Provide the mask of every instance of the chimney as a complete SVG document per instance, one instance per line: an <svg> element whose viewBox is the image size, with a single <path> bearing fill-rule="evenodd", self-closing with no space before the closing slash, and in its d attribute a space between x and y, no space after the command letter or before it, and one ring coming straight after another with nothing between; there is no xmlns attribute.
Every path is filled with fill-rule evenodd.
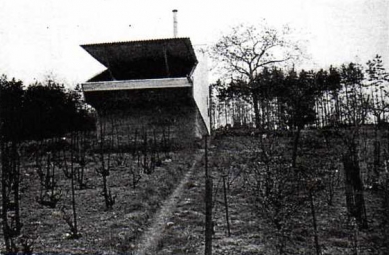
<svg viewBox="0 0 389 255"><path fill-rule="evenodd" d="M173 11L173 24L174 34L174 38L177 38L177 11L175 8Z"/></svg>

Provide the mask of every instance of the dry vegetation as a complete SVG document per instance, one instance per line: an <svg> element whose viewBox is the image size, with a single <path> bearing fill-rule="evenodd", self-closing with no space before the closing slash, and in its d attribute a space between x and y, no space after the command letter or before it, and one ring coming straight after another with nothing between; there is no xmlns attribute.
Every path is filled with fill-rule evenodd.
<svg viewBox="0 0 389 255"><path fill-rule="evenodd" d="M355 217L348 212L342 158L343 144L333 130L307 130L302 132L295 168L291 168L293 137L279 133L256 136L251 132L231 131L219 133L213 138L209 151L209 167L213 180L213 220L214 224L213 247L214 254L317 254L318 249L321 254L386 254L388 250L388 191L387 156L383 151L378 181L372 177L372 152L374 148L374 130L368 127L361 130L363 135L359 141L359 157L364 188L367 228L360 227ZM104 158L110 157L110 173L107 177L108 186L114 201L111 208L107 208L102 193L103 180L96 170L101 168L101 151L99 146L93 145L85 154L83 164L76 160L73 164L76 173L84 166L83 186L76 180L74 187L78 229L75 236L71 228L75 224L73 219L71 179L67 176L71 167L70 152L29 154L21 160L20 202L22 227L21 234L13 240L20 250L48 253L128 253L137 250L140 239L151 224L162 203L172 192L193 163L197 150L183 150L157 154L159 161L151 173L142 163L142 153L125 152L121 150L104 150ZM172 216L162 231L156 248L158 254L202 254L204 250L204 221L205 217L204 198L204 164L197 164L196 169L185 185L176 208L172 208ZM52 176L48 180L54 183L54 194L58 194L56 204L51 206L42 203L42 176ZM50 201L52 190L45 190L44 201ZM387 142L384 136L382 142Z"/></svg>
<svg viewBox="0 0 389 255"><path fill-rule="evenodd" d="M30 143L24 151L25 157L21 158L20 207L20 216L22 223L21 234L11 238L15 248L25 252L86 254L106 252L122 253L136 250L139 239L150 224L154 214L160 207L162 203L171 193L192 164L196 153L193 149L176 151L160 152L153 168L144 165L151 157L151 149L143 154L141 149L134 154L130 151L116 150L104 150L104 159L110 158L109 167L109 173L107 179L109 193L112 199L112 204L107 208L103 191L103 180L100 173L96 170L101 169L101 152L99 144L91 145L84 153L82 162L76 155L72 155L69 148L57 151L47 151L49 146L40 145L41 150L38 155L35 149L33 154L27 154L28 148L36 147ZM71 168L73 168L76 220L74 220L72 206ZM1 236L0 247L5 247L3 236ZM89 137L87 142L95 142L94 137ZM83 181L78 182L82 169ZM77 229L73 230L76 221Z"/></svg>
<svg viewBox="0 0 389 255"><path fill-rule="evenodd" d="M213 254L317 254L311 200L311 193L315 212L317 240L321 254L384 254L388 253L387 230L387 191L366 186L364 190L368 223L368 229L359 229L355 219L347 212L343 170L339 156L340 144L336 137L327 144L322 132L309 131L303 133L298 164L302 173L292 172L282 160L290 158L290 138L269 136L262 138L247 136L224 136L214 138L211 150L210 162L214 183L213 195L214 199L214 225ZM187 186L188 190L170 220L175 224L166 230L160 244L160 254L203 254L204 214L203 196L204 192L204 172L200 170ZM270 175L266 177L266 165L262 159L261 140L268 145L272 143L274 161L270 169ZM223 175L226 180L230 235L228 233L223 186ZM369 175L369 169L362 166L362 175L366 183ZM367 147L372 146L370 138L366 143ZM283 158L278 156L283 152Z"/></svg>

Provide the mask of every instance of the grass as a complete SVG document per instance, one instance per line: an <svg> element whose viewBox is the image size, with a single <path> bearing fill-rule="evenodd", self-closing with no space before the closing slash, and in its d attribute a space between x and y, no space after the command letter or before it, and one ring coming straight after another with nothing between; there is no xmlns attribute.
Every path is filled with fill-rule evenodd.
<svg viewBox="0 0 389 255"><path fill-rule="evenodd" d="M268 218L254 204L255 200L249 186L255 184L251 170L253 162L258 162L259 145L259 137L242 136L225 136L214 138L209 154L209 163L214 181L214 197L216 201L213 210L213 218L215 226L215 232L213 240L213 254L277 254L277 248L279 244L276 237L277 233ZM323 254L351 254L356 248L360 254L387 254L388 252L384 244L384 238L381 233L380 226L382 219L380 212L382 199L379 194L369 190L365 191L366 206L369 220L369 229L362 231L356 232L347 215L343 182L343 174L339 174L340 182L334 188L333 206L328 205L326 189L321 190L315 193L315 207L317 214L319 241ZM170 221L174 222L174 227L165 230L164 236L161 242L159 254L202 254L204 243L204 170L196 172L187 185L186 195L180 202ZM313 238L312 216L308 202L298 210L289 220L285 251L286 254L316 254ZM331 151L326 151L326 147L318 144L312 149L305 147L313 143L319 143L321 138L316 136L314 132L309 132L304 135L301 151L310 153L308 158L300 153L300 163L312 162L311 167L316 166L319 159L325 163L336 163L339 159L340 144L336 143L331 147ZM228 194L231 233L231 237L227 237L223 193L219 181L224 173L229 173L231 178L236 177L231 184ZM288 158L289 137L281 137L276 145L279 150L284 151L283 157ZM335 164L341 172L341 164Z"/></svg>
<svg viewBox="0 0 389 255"><path fill-rule="evenodd" d="M112 210L105 210L104 202L101 196L101 180L94 171L99 163L91 161L88 165L85 173L88 180L88 189L75 191L80 230L82 237L76 240L66 239L68 227L61 217L60 206L70 206L69 182L60 172L57 176L59 188L64 192L57 208L52 209L44 207L34 201L39 191L38 179L29 161L25 162L23 170L22 218L25 225L23 229L25 235L34 241L33 252L48 253L72 253L85 254L106 252L119 253L129 253L135 249L140 237L147 229L162 203L170 194L190 167L193 160L193 151L175 151L170 154L172 160L165 161L150 175L144 174L134 190L132 184L132 176L129 170L124 167L113 168L109 180L111 189L117 200ZM213 139L209 154L209 168L213 177L215 204L213 210L214 229L213 254L277 254L279 243L278 234L269 215L264 213L254 191L257 184L255 178L254 165L261 173L259 137L241 136L223 136ZM347 214L343 181L342 166L339 162L342 147L339 142L332 140L332 145L328 147L321 145L323 138L311 131L303 133L298 163L310 172L319 171L318 179L328 177L327 166L338 169L339 175L334 176L340 180L334 187L333 205L328 205L328 194L325 187L315 192L315 206L317 218L319 241L323 254L351 254L356 248L360 255L375 254L388 254L387 243L382 233L382 193L369 189L365 190L365 196L369 228L363 231L356 231ZM183 188L183 194L166 225L157 244L157 254L203 254L205 209L204 204L204 165L199 164ZM315 254L311 211L308 202L300 207L297 212L288 217L285 250L286 254ZM229 206L229 217L231 228L231 237L227 236L221 177L226 174L230 183L227 195ZM270 143L286 162L290 157L290 137L283 136ZM362 171L366 181L368 164L363 160ZM303 197L291 197L295 199L304 198L304 194L299 194ZM369 139L366 146L372 146ZM296 200L285 200L289 203Z"/></svg>
<svg viewBox="0 0 389 255"><path fill-rule="evenodd" d="M94 169L100 165L97 161L93 161L94 155L88 159L90 163L86 166L85 175L88 180L88 189L76 190L76 198L79 232L83 235L76 240L68 239L67 234L69 230L67 224L62 218L60 208L65 205L67 209L71 209L71 201L70 182L61 170L56 173L56 178L58 182L58 187L62 192L62 197L55 208L48 208L37 203L35 198L39 193L39 181L30 161L23 162L23 175L22 186L25 187L21 196L21 217L24 224L23 235L34 241L33 249L34 253L60 253L83 254L100 253L106 251L118 253L131 252L143 232L148 226L153 215L175 187L177 183L188 169L188 165L193 161L193 151L171 152L174 160L165 162L150 175L142 174L142 177L135 190L132 186L132 177L129 169L121 167L114 167L108 179L112 193L117 196L112 210L106 210L101 192L102 182ZM0 247L4 247L3 238L0 233ZM133 161L132 165L136 165L136 161Z"/></svg>

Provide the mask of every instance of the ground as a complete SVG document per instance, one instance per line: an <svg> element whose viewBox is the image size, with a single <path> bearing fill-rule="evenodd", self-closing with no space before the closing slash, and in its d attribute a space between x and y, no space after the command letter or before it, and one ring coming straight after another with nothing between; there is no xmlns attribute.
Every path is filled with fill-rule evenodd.
<svg viewBox="0 0 389 255"><path fill-rule="evenodd" d="M106 210L102 194L102 180L95 170L99 165L95 161L87 165L85 174L88 179L88 184L86 189L75 191L78 224L81 237L76 239L69 238L69 227L63 218L64 214L60 208L65 208L65 213L72 216L71 207L71 193L69 189L70 180L66 179L62 171L58 170L55 177L58 181L58 187L62 194L60 200L55 208L49 208L38 203L37 199L40 187L38 178L33 163L26 163L23 171L22 186L21 199L21 216L23 224L22 234L33 242L33 251L39 253L59 253L80 254L115 253L129 252L135 250L143 234L152 223L154 214L158 211L163 202L174 190L183 177L192 167L202 152L192 151L171 152L162 162L161 166L157 167L152 174L141 173L142 178L134 190L129 167L114 167L111 171L108 181L112 193L116 198L112 210ZM1 235L0 247L4 247L3 239ZM137 161L129 155L135 166Z"/></svg>
<svg viewBox="0 0 389 255"><path fill-rule="evenodd" d="M65 188L69 180L59 176L63 190L63 198L57 208L47 208L37 203L35 199L40 190L34 170L30 169L24 173L23 184L29 184L29 191L22 194L22 216L25 234L34 241L34 252L42 253L101 254L191 254L204 254L204 223L205 217L204 194L204 150L196 150L173 152L152 175L143 174L140 182L134 190L131 184L131 177L127 169L118 167L112 171L109 181L113 194L117 195L115 204L112 210L106 210L101 195L101 181L95 172L93 162L89 166L87 173L90 180L88 189L76 190L78 222L82 236L76 240L68 238L68 226L62 218L63 214L58 208L65 205L70 214L70 194ZM274 224L274 208L264 208L255 197L252 167L258 163L260 137L227 135L216 137L212 140L209 151L209 166L213 180L213 219L214 223L213 254L278 254L282 240L285 254L316 254L314 238L312 211L306 196L302 197L299 206L283 215L285 222L283 232L278 231ZM354 221L347 216L345 197L340 165L335 164L336 168L333 203L329 206L327 189L322 189L314 193L313 201L317 219L319 244L322 254L388 254L382 227L382 192L369 189L365 190L366 207L369 224L368 229L359 230ZM226 205L224 198L223 175L225 179L230 236L227 229ZM336 152L330 155L312 153L321 150L319 146L309 154L318 163L316 156L333 157ZM311 142L308 138L304 142L302 148ZM276 145L285 148L287 141ZM304 156L300 155L300 160L305 161ZM284 203L289 205L290 201L285 199Z"/></svg>
<svg viewBox="0 0 389 255"><path fill-rule="evenodd" d="M237 169L248 164L259 142L259 138L240 136L228 136L214 139L210 151L210 166L213 167L214 199L213 215L214 223L213 254L277 254L278 243L275 229L254 203L248 191L247 184ZM369 228L361 231L349 220L347 215L344 194L344 188L340 182L336 185L332 206L328 206L326 192L318 192L314 198L318 227L319 242L322 254L352 254L357 250L358 254L388 254L387 248L380 226L382 218L379 216L382 200L379 193L369 190L365 190L367 212L369 221ZM204 244L204 171L199 171L194 173L187 185L187 190L171 217L172 226L166 228L160 241L158 254L203 254ZM286 254L316 254L314 243L312 217L309 204L305 203L290 219L291 230L286 241ZM223 174L229 173L231 183L227 189L227 197L229 213L230 235L228 235L223 191ZM234 180L234 170L237 175ZM341 174L336 177L341 179Z"/></svg>

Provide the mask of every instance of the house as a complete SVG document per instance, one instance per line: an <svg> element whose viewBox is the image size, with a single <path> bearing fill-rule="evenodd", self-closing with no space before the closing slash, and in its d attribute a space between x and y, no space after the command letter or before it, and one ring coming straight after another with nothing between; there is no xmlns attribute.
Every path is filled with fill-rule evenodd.
<svg viewBox="0 0 389 255"><path fill-rule="evenodd" d="M109 120L114 120L121 129L129 128L133 130L145 130L156 133L169 132L169 136L177 143L184 145L197 139L210 132L210 123L208 109L209 91L207 61L204 53L194 49L189 38L171 38L165 39L104 43L82 45L80 46L107 68L103 71L87 81L82 86L86 102L95 108L102 119Z"/></svg>

